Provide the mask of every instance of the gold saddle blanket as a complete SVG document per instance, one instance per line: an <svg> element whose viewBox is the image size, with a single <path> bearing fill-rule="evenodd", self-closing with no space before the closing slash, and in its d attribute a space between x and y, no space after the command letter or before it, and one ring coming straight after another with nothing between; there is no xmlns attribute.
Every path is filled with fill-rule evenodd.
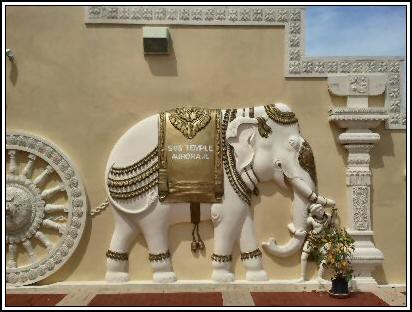
<svg viewBox="0 0 412 312"><path fill-rule="evenodd" d="M160 113L159 124L159 174L158 189L160 201L169 202L212 203L221 202L223 194L223 176L221 134L221 115L220 110L191 107L183 107Z"/></svg>

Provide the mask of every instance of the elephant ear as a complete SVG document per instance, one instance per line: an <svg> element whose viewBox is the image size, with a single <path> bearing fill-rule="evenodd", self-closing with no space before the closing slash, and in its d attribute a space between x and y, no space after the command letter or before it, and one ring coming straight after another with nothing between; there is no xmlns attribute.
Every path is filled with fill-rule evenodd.
<svg viewBox="0 0 412 312"><path fill-rule="evenodd" d="M255 151L254 147L255 141L255 134L257 126L258 121L254 118L242 117L238 117L229 124L226 133L226 137L227 143L233 147L235 153L237 170L240 171L252 162L254 157Z"/></svg>

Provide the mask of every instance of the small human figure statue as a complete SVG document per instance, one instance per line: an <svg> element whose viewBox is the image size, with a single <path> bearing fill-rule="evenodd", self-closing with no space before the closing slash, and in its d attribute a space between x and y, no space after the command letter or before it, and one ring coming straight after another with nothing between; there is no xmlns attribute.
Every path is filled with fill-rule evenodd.
<svg viewBox="0 0 412 312"><path fill-rule="evenodd" d="M310 205L309 210L309 216L307 219L307 226L312 229L306 235L318 235L326 228L330 226L335 226L336 220L335 221L337 208L333 207L332 209L332 213L327 213L325 210L323 205L316 203ZM301 277L298 281L302 282L306 280L307 260L313 248L309 245L309 241L305 241L301 257ZM318 281L323 281L323 275L324 271L323 262L321 262L319 267L318 276ZM327 244L321 248L320 252L326 253L328 247Z"/></svg>

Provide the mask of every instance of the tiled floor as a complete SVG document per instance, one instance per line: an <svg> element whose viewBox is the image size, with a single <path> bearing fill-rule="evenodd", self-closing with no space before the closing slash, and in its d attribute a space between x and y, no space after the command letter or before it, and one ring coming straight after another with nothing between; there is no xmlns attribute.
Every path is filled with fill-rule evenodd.
<svg viewBox="0 0 412 312"><path fill-rule="evenodd" d="M54 306L62 300L67 294L6 294L6 306Z"/></svg>
<svg viewBox="0 0 412 312"><path fill-rule="evenodd" d="M256 306L388 306L388 304L375 295L369 292L357 293L352 293L348 298L342 299L333 298L326 292L276 292L272 293L262 292L257 292L255 293L251 293L253 299Z"/></svg>
<svg viewBox="0 0 412 312"><path fill-rule="evenodd" d="M133 294L98 294L89 302L88 306L222 306L223 304L221 293L198 293L155 293Z"/></svg>
<svg viewBox="0 0 412 312"><path fill-rule="evenodd" d="M238 290L219 292L178 292L156 293L99 293L88 290L79 289L66 294L35 294L31 293L19 294L6 294L6 306L122 306L375 306L402 305L401 296L403 296L403 302L405 302L405 296L399 291L397 292L392 289L387 289L380 292L380 296L370 292L354 292L348 299L338 299L330 297L327 292L319 292L315 291L305 292L260 292L236 291Z"/></svg>

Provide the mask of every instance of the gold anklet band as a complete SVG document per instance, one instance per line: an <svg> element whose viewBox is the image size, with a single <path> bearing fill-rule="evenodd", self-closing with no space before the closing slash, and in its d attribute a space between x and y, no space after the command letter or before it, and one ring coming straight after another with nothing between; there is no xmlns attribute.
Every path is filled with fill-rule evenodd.
<svg viewBox="0 0 412 312"><path fill-rule="evenodd" d="M109 250L106 253L106 257L114 260L123 261L127 261L128 259L128 253L122 253L116 252Z"/></svg>
<svg viewBox="0 0 412 312"><path fill-rule="evenodd" d="M211 257L212 260L218 262L231 262L232 260L232 255L218 255L214 253L213 253Z"/></svg>
<svg viewBox="0 0 412 312"><path fill-rule="evenodd" d="M262 257L262 253L258 247L257 249L250 252L241 253L241 261L244 261L253 258Z"/></svg>
<svg viewBox="0 0 412 312"><path fill-rule="evenodd" d="M149 261L152 262L156 262L163 261L169 258L170 258L170 253L168 249L165 253L153 254L149 253Z"/></svg>

